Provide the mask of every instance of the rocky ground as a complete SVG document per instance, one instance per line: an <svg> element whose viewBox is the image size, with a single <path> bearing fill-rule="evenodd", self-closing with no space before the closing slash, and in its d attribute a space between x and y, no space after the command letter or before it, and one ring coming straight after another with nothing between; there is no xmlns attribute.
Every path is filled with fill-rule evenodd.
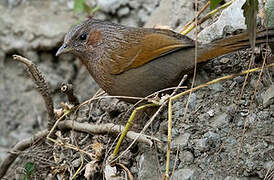
<svg viewBox="0 0 274 180"><path fill-rule="evenodd" d="M273 178L274 159L274 107L273 103L274 93L273 79L274 75L274 69L270 68L261 73L251 73L245 84L245 77L241 76L215 84L192 93L189 99L189 104L186 110L188 95L174 102L172 107L173 117L171 166L170 171L175 167L172 179L239 179L243 180L252 179L268 179ZM59 89L61 82L71 82L75 89L75 93L82 102L92 97L98 89L98 87L81 64L69 55L58 57L53 56L62 41L64 35L72 25L80 21L82 14L77 14L72 11L73 1L60 0L56 1L45 0L41 1L27 0L23 1L0 1L0 91L0 162L5 158L10 147L19 141L46 127L47 116L43 101L21 64L11 59L13 53L24 55L38 65L49 83L56 108L60 107L60 101L66 101L65 96L60 93ZM153 1L137 0L109 1L97 0L101 8L95 16L99 18L133 26L142 26L151 27L156 24L167 25L178 31L188 21L194 17L193 2L175 0L158 2L158 0ZM35 162L36 171L31 175L39 179L43 179L55 173L59 176L71 177L80 166L81 162L80 154L67 148L40 142L20 155L18 161L13 166L6 177L8 179L22 179L24 166L28 162ZM167 142L167 107L157 117L145 134L158 138L162 143L156 142L152 147L139 143L132 147L128 153L120 159L120 163L126 166L136 179L161 179L161 175L165 170L165 157ZM92 106L82 106L77 121L97 124L110 122L124 125L129 115L128 109L132 106L116 99L107 98L92 102ZM251 51L247 49L218 58L200 66L198 70L196 84L201 84L219 77L239 72L248 68ZM95 144L100 144L102 152L100 159L93 171L97 179L102 179L106 157L113 151L112 144L117 136L108 134L98 135L68 131L62 131L60 138L83 149L95 153ZM131 130L139 132L149 119L151 113L147 112L142 114L134 124ZM84 168L78 173L78 179L84 179L85 165L92 160L84 155ZM258 53L254 66L260 66L262 62L261 54ZM122 168L117 168L118 178L126 175ZM121 151L128 147L131 141L127 139L123 143ZM240 95L244 83L245 85L242 95ZM257 51L262 52L263 47Z"/></svg>

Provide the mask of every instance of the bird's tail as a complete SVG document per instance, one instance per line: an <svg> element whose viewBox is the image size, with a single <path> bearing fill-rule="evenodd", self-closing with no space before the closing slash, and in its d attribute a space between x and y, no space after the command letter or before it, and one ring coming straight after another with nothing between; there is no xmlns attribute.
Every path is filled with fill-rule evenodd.
<svg viewBox="0 0 274 180"><path fill-rule="evenodd" d="M231 52L250 47L250 43L248 35L248 33L246 32L237 35L220 40L214 41L208 44L202 45L202 48L200 48L201 52L199 53L198 54L198 62L204 62L208 60ZM266 29L257 31L256 36L256 45L258 45L264 43L274 43L274 27L273 27Z"/></svg>

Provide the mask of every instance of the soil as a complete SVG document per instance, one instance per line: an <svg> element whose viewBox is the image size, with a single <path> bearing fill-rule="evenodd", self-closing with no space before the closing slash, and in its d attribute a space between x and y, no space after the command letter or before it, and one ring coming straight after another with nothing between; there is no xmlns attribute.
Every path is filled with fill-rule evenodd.
<svg viewBox="0 0 274 180"><path fill-rule="evenodd" d="M251 179L272 179L274 170L274 115L273 92L274 68L265 69L261 75L260 72L250 73L246 81L244 76L238 76L195 91L190 96L186 95L173 102L172 107L172 133L170 171L171 179L223 179L227 180L234 179L246 180ZM137 143L117 161L127 168L118 165L113 168L107 166L107 160L113 151L118 136L114 134L91 134L70 130L58 130L56 138L60 141L70 144L93 155L92 157L69 148L43 139L34 143L31 147L21 153L6 175L5 179L21 179L27 176L36 179L68 179L76 174L76 179L85 179L84 175L89 169L92 179L121 179L127 177L127 169L133 175L133 179L161 179L166 167L167 133L167 106L156 117L154 121L144 133L158 139L151 147L143 143ZM0 98L0 135L0 163L7 155L8 149L21 140L46 127L47 117L43 101L21 64L19 64L11 59L10 55L20 52L35 62L40 68L49 83L56 108L61 108L60 101L66 101L65 95L60 94L59 88L62 81L72 81L75 93L81 102L91 98L98 88L81 64L70 55L59 58L53 57L62 39L56 40L55 34L48 37L54 39L48 46L43 40L44 34L36 36L39 40L41 47L32 45L26 50L12 46L6 49L1 47L0 54L2 58L0 62L1 73L0 80L1 93ZM97 124L111 123L125 125L134 105L112 98L102 98L80 108L78 114L69 116L64 120L75 120L82 123ZM251 56L251 49L246 49L214 59L198 67L195 85L199 85L214 79L239 72L248 69ZM138 113L140 114L131 127L131 131L140 132L158 107ZM260 67L263 62L262 56L266 51L263 45L257 49L255 64L251 67ZM130 5L121 4L115 11L115 18L125 22L130 18L130 14L118 16L118 11ZM123 141L120 153L128 147L132 141L127 138ZM190 75L184 85L190 87L192 79ZM135 18L134 23L141 26L145 22ZM99 12L106 15L99 16L109 17L114 12ZM150 5L138 6L139 9L149 9ZM108 178L112 171L116 172L116 177ZM28 165L36 169L32 172L28 171ZM71 12L67 9L62 8L61 12ZM22 8L23 4L16 8ZM148 14L152 13L153 7ZM13 31L12 36L17 34ZM156 2L153 6L158 6Z"/></svg>

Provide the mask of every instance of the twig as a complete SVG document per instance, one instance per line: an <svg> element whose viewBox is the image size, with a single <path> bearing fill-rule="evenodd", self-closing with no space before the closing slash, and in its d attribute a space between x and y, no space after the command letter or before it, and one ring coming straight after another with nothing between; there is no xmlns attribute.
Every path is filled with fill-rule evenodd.
<svg viewBox="0 0 274 180"><path fill-rule="evenodd" d="M166 168L165 179L168 180L169 174L170 157L171 149L172 132L172 122L171 113L168 113L168 141L167 145L166 160ZM168 100L168 111L173 111L171 110L172 106L170 98ZM178 87L181 86L182 83L186 80L187 76L186 74L182 79L178 86ZM172 92L171 97L175 95L177 89L175 89L173 93ZM196 73L196 66L197 62L195 61L195 71L193 72ZM195 79L195 74L194 75L193 79ZM195 55L195 60L196 60L197 59ZM197 4L197 1L196 2Z"/></svg>
<svg viewBox="0 0 274 180"><path fill-rule="evenodd" d="M66 94L68 102L73 105L76 106L80 104L78 98L74 95L73 91L74 91L72 84L66 83L62 83L61 87L61 91L65 94Z"/></svg>
<svg viewBox="0 0 274 180"><path fill-rule="evenodd" d="M40 141L39 140L44 138L48 134L48 130L42 130L44 131L40 131L33 136L34 137L27 138L23 140L22 140L15 145L10 151L10 153L4 160L1 164L0 167L0 179L4 177L7 171L11 165L16 159L20 153L21 152L33 145L36 141Z"/></svg>
<svg viewBox="0 0 274 180"><path fill-rule="evenodd" d="M94 125L86 123L81 123L69 120L61 122L56 122L56 125L61 129L73 129L76 131L84 132L92 134L101 134L106 133L119 134L124 127L123 126L115 125L111 123L98 125ZM48 134L49 136L55 128L53 127L50 134L48 130L44 130L37 133L32 137L21 141L17 143L11 151L11 154L1 163L0 168L0 178L1 178L5 175L11 164L15 161L19 154L17 151L22 151L30 147L33 143L39 139L45 138ZM137 137L138 142L145 143L151 146L153 144L152 143L151 139L159 142L159 140L155 138L144 135L141 135L132 131L128 131L127 137L134 140ZM87 153L73 146L64 144L67 147L83 153ZM64 118L62 117L68 114L66 113L61 117L58 119L60 120Z"/></svg>
<svg viewBox="0 0 274 180"><path fill-rule="evenodd" d="M83 166L84 162L84 157L82 153L80 153L81 163L81 165L80 166L74 174L71 179L74 180L72 179L76 179L75 178L79 173Z"/></svg>
<svg viewBox="0 0 274 180"><path fill-rule="evenodd" d="M128 168L124 165L120 163L117 163L117 165L118 165L123 169L125 170L128 176L127 175L128 179L127 177L128 180L133 180L134 179L132 174Z"/></svg>
<svg viewBox="0 0 274 180"><path fill-rule="evenodd" d="M139 140L139 137L142 137L144 132L145 132L145 131L151 124L157 116L162 110L166 104L167 102L166 100L158 109L153 115L145 126L141 131L141 132L137 134L139 135L135 137L133 141L127 148L127 149L122 152L119 156L114 159L111 159L110 165L111 164L117 160L118 159L122 157L135 143L135 142ZM130 132L129 130L128 133ZM127 135L128 137L128 134ZM159 140L158 141L159 143Z"/></svg>
<svg viewBox="0 0 274 180"><path fill-rule="evenodd" d="M119 125L112 124L112 123L96 125L85 123L81 123L69 120L61 122L59 122L58 127L61 129L72 129L72 128L76 131L84 132L92 134L105 134L103 133L119 134L124 127ZM2 178L6 173L10 166L15 160L18 156L19 155L18 151L22 151L30 147L34 142L47 136L49 132L48 130L44 130L39 132L32 137L21 141L16 144L11 150L11 154L1 163L0 168L0 178ZM137 141L143 143L145 143L151 146L152 144L151 138L153 140L159 141L158 139L144 135L141 135L132 131L129 131L126 136L127 137L133 140L137 138L138 136ZM74 148L73 148L71 149L78 150ZM70 146L67 147L71 148Z"/></svg>
<svg viewBox="0 0 274 180"><path fill-rule="evenodd" d="M149 99L150 98L154 97L158 94L164 92L166 92L172 90L174 91L171 93L175 93L180 89L185 89L188 87L186 86L175 86L177 87L172 87L163 89L155 92L143 98L137 102L130 108L128 109L127 113L131 111L133 109L139 104L140 104L144 101ZM185 81L187 77L187 75L184 75L183 80L182 78L182 83L180 81L179 85L180 85Z"/></svg>
<svg viewBox="0 0 274 180"><path fill-rule="evenodd" d="M184 26L180 32L182 33L183 32L194 22L196 21L194 20L199 18L199 17L206 9L210 4L210 0L201 8L201 9L198 13L196 17L195 17Z"/></svg>
<svg viewBox="0 0 274 180"><path fill-rule="evenodd" d="M222 9L223 9L231 5L234 0L230 1L219 7L208 13L206 16L199 20L197 24L193 23L195 24L193 24L188 28L182 32L179 32L184 35L186 35L187 34L197 26L203 23L204 22L216 13Z"/></svg>
<svg viewBox="0 0 274 180"><path fill-rule="evenodd" d="M93 134L101 134L108 133L115 134L119 134L124 127L125 126L117 125L110 123L97 125L86 123L84 123L74 122L70 120L66 120L66 121L59 122L58 127L62 129L72 129L72 127L75 131L79 131L88 133ZM139 136L138 142L139 142L145 143L151 146L152 145L152 141L149 139L160 141L156 139L145 135L138 136L140 135L139 134L132 131L129 131L126 136L127 137L134 140L135 138Z"/></svg>
<svg viewBox="0 0 274 180"><path fill-rule="evenodd" d="M26 58L23 57L18 55L13 55L13 59L18 61L26 65L30 73L31 77L36 85L39 92L43 98L46 106L47 111L49 116L48 123L48 130L52 129L51 128L54 124L55 120L54 107L52 97L51 97L49 88L41 72L35 64Z"/></svg>
<svg viewBox="0 0 274 180"><path fill-rule="evenodd" d="M230 75L224 77L218 78L190 89L174 96L169 98L168 115L168 121L169 131L170 131L172 119L172 111L171 107L172 105L172 101L185 95L202 88L216 83L221 81L230 79L237 76L244 75L248 73L260 71L263 68L256 68L252 69L249 69L236 74ZM168 172L169 166L168 164L170 156L170 152L169 152L167 152L167 158L166 162L167 162L166 166L166 170L165 179L168 179ZM168 151L169 151L170 145L171 144L169 144L171 140L169 137L168 142ZM265 68L269 67L274 66L274 63L265 66ZM171 135L170 132L168 132L170 138Z"/></svg>
<svg viewBox="0 0 274 180"><path fill-rule="evenodd" d="M145 126L139 134L134 140L127 148L127 149L120 154L117 158L115 156L119 152L113 152L110 164L114 162L125 154L133 145L137 140L145 131L150 125L161 111L165 105L166 105L168 101L164 101L160 106L159 108L153 115ZM181 80L179 84L175 87L173 92L172 94L173 96L176 92L181 86L187 78L187 75L184 75L184 76ZM140 109L144 108L145 104L144 106L137 107L131 115L132 120L133 119L135 115L134 112L138 111L138 108ZM146 106L152 106L157 104L149 104ZM148 96L148 97L153 95L156 93L152 93L154 94ZM130 120L129 118L128 123ZM138 103L137 101L136 105ZM115 157L115 159L113 159L114 157Z"/></svg>
<svg viewBox="0 0 274 180"><path fill-rule="evenodd" d="M230 75L229 75L215 79L206 83L200 85L191 89L185 91L170 98L173 100L177 99L177 98L181 97L186 94L190 93L190 91L195 91L204 87L206 87L210 85L214 84L221 81L231 79L238 76L244 75L248 73L260 71L262 69L260 68L253 68L255 69L251 69L243 71L242 72ZM263 68L266 68L274 66L274 63L272 63L267 65Z"/></svg>

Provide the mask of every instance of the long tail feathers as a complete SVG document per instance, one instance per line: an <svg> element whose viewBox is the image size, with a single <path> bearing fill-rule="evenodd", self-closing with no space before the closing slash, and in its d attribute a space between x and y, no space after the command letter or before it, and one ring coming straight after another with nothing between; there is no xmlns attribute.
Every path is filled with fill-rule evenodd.
<svg viewBox="0 0 274 180"><path fill-rule="evenodd" d="M204 62L208 60L231 52L250 47L250 45L249 38L247 33L241 33L241 34L230 37L210 43L211 44L202 45L202 48L200 48L201 51L198 56L198 62ZM266 29L258 31L257 30L256 37L256 45L258 45L264 43L274 43L274 27L273 27Z"/></svg>

